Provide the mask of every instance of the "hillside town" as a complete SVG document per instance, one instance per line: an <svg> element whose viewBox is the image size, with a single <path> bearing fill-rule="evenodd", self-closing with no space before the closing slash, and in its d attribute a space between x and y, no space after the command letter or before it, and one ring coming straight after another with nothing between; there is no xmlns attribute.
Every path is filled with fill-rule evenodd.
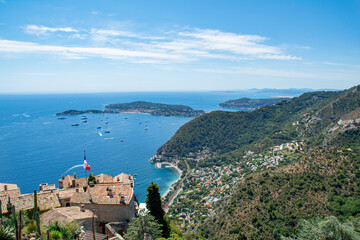
<svg viewBox="0 0 360 240"><path fill-rule="evenodd" d="M38 192L35 189L34 194L21 194L19 187L15 184L10 184L0 183L0 194L1 214L8 214L16 209L16 211L33 209L35 203L41 212L46 212L41 217L41 222L46 225L52 222L62 222L69 223L76 220L82 227L84 232L83 237L96 233L98 239L123 239L121 236L127 228L128 224L137 213L139 206L134 194L134 180L132 176L124 173L122 173L114 177L104 174L100 174L96 176L92 175L88 178L84 177L78 178L74 172L74 175L63 176L58 180L59 188L56 188L55 184L40 184Z"/></svg>
<svg viewBox="0 0 360 240"><path fill-rule="evenodd" d="M154 155L149 161L156 163L166 162L178 166L182 166L181 170L185 170L180 181L173 184L168 194L164 196L164 207L168 213L171 220L173 220L181 229L185 230L191 225L199 222L214 214L216 210L227 198L236 187L239 180L248 174L255 172L271 168L275 168L299 158L306 144L302 141L293 141L275 146L262 153L255 153L251 151L246 151L243 158L232 164L224 164L220 166L203 166L200 160L209 160L219 155L217 152L213 152L209 149L205 147L196 153L191 153L187 156L182 158L173 158ZM180 163L184 162L192 168L187 169Z"/></svg>

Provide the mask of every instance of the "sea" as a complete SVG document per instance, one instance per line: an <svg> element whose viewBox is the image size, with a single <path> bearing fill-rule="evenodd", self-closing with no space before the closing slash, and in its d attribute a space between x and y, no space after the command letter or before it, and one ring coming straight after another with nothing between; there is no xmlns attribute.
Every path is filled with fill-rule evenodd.
<svg viewBox="0 0 360 240"><path fill-rule="evenodd" d="M187 105L195 109L208 112L216 110L227 111L235 111L231 109L220 108L218 103L243 97L256 98L267 98L289 96L297 96L306 90L300 89L276 90L272 89L259 90L254 89L243 91L193 92L141 92L107 93L57 94L0 95L0 183L10 183L19 185L22 194L32 192L39 189L40 183L57 184L63 174L75 174L79 177L83 177L87 174L92 173L96 175L102 173L114 176L123 172L133 175L135 179L135 193L140 202L145 202L147 186L152 182L157 184L162 195L178 178L180 174L171 168L157 169L149 160L156 152L158 148L169 140L181 126L194 118L187 117L159 116L137 113L103 114L86 114L87 122L81 121L82 115L67 116L67 119L59 120L56 113L71 109L83 110L92 109L103 109L107 104L137 101L147 101L158 103ZM82 167L84 156L84 150L86 150L86 159L92 170L86 172ZM72 126L73 123L79 123L79 126Z"/></svg>

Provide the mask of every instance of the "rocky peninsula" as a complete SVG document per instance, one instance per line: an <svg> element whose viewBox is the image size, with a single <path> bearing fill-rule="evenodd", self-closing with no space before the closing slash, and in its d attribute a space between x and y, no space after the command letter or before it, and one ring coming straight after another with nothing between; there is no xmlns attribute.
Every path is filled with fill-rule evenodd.
<svg viewBox="0 0 360 240"><path fill-rule="evenodd" d="M197 117L205 113L203 110L195 110L188 106L182 105L175 105L156 103L149 102L143 101L135 101L137 102L114 104L110 104L105 106L105 110L69 110L56 114L57 116L62 115L75 115L91 113L97 114L112 113L145 113L153 115L174 116L193 117Z"/></svg>

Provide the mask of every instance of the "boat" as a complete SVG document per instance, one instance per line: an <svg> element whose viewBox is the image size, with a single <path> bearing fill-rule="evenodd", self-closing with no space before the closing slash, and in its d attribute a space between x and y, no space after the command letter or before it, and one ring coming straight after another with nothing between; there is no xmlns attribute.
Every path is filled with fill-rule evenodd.
<svg viewBox="0 0 360 240"><path fill-rule="evenodd" d="M97 129L101 129L101 127L97 127Z"/></svg>
<svg viewBox="0 0 360 240"><path fill-rule="evenodd" d="M79 126L81 124L77 123L73 123L72 126Z"/></svg>
<svg viewBox="0 0 360 240"><path fill-rule="evenodd" d="M60 120L63 120L68 118L66 117L62 116L57 118Z"/></svg>
<svg viewBox="0 0 360 240"><path fill-rule="evenodd" d="M148 130L148 127L146 127L145 130Z"/></svg>
<svg viewBox="0 0 360 240"><path fill-rule="evenodd" d="M106 121L105 124L108 124L108 121Z"/></svg>
<svg viewBox="0 0 360 240"><path fill-rule="evenodd" d="M125 141L121 139L120 142L121 142Z"/></svg>
<svg viewBox="0 0 360 240"><path fill-rule="evenodd" d="M109 133L111 132L107 130L106 132L105 130L105 133Z"/></svg>
<svg viewBox="0 0 360 240"><path fill-rule="evenodd" d="M134 174L134 176L137 176L139 174Z"/></svg>

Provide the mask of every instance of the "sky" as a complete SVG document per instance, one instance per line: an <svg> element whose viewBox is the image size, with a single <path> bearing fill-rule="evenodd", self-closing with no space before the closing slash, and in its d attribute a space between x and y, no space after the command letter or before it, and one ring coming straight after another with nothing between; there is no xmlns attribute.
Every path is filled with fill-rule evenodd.
<svg viewBox="0 0 360 240"><path fill-rule="evenodd" d="M121 92L128 91L203 91L236 90L256 88L279 88L345 89L360 84L360 0L291 0L245 0L183 0L179 1L159 0L128 0L62 0L0 0L0 94L27 93Z"/></svg>

